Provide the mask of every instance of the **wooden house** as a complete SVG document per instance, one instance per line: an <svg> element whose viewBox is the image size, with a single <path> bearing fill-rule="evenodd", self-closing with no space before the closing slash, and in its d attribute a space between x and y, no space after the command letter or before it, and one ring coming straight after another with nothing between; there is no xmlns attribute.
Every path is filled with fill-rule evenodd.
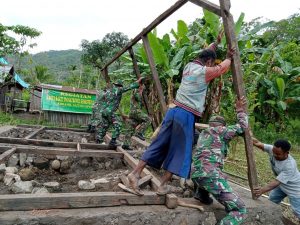
<svg viewBox="0 0 300 225"><path fill-rule="evenodd" d="M27 88L29 88L29 84L24 81L21 77L21 76L16 73L15 74L14 67L12 66L5 62L7 61L0 60L0 110L5 112L10 111L14 112L13 111L17 109L22 109L27 111L29 107L29 102L22 100L22 91Z"/></svg>

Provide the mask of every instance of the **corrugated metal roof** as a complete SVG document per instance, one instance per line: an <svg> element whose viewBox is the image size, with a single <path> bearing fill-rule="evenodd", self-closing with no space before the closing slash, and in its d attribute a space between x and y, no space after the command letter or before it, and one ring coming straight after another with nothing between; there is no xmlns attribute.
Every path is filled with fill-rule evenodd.
<svg viewBox="0 0 300 225"><path fill-rule="evenodd" d="M57 85L45 84L41 84L36 86L35 85L35 89L45 89L58 90L68 92L78 93L91 94L97 94L97 90L93 90L78 88L66 86Z"/></svg>

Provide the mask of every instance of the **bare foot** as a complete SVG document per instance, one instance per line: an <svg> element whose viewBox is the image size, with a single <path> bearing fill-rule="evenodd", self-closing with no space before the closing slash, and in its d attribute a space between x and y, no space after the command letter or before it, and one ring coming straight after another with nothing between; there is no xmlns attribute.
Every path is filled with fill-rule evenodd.
<svg viewBox="0 0 300 225"><path fill-rule="evenodd" d="M129 182L130 187L139 195L144 195L144 192L139 188L138 183L139 178L137 178L134 174L130 173L127 177Z"/></svg>
<svg viewBox="0 0 300 225"><path fill-rule="evenodd" d="M159 186L156 192L157 195L165 195L171 193L171 192L170 188L166 185L161 185L163 186Z"/></svg>

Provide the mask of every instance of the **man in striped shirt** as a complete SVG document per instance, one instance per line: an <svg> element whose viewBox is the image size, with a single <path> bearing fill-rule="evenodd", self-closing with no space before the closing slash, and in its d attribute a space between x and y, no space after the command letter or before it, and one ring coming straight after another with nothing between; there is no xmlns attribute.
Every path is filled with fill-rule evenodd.
<svg viewBox="0 0 300 225"><path fill-rule="evenodd" d="M128 176L129 183L135 192L139 195L144 195L138 186L138 182L141 173L146 165L159 169L162 168L166 171L162 178L161 183L156 193L163 196L169 192L167 183L174 174L183 178L189 178L190 174L191 161L192 157L192 148L194 131L195 117L201 116L204 110L204 103L209 82L225 73L229 69L231 62L231 58L234 53L234 49L230 49L227 54L227 58L217 66L215 66L216 55L215 51L217 46L220 42L222 37L222 33L220 33L217 39L216 43L211 44L208 48L203 50L197 59L191 62L186 65L183 72L181 84L178 90L174 103L176 107L169 109L165 116L160 130L156 138L152 142L141 158L137 166Z"/></svg>

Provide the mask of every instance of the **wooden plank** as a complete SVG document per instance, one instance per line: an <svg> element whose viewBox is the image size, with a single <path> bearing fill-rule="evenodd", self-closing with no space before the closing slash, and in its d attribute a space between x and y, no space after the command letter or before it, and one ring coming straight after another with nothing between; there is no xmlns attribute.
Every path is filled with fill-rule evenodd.
<svg viewBox="0 0 300 225"><path fill-rule="evenodd" d="M217 5L206 0L188 0L191 2L197 5L214 13L219 16L221 16L221 11L220 6Z"/></svg>
<svg viewBox="0 0 300 225"><path fill-rule="evenodd" d="M0 195L0 211L12 211L23 210L46 209L72 209L77 208L100 207L105 207L127 205L163 205L165 202L165 196L159 196L152 192L148 192L143 196L137 196L132 194L120 192L80 192L78 193L62 193L40 194L39 195L29 194Z"/></svg>
<svg viewBox="0 0 300 225"><path fill-rule="evenodd" d="M146 35L152 30L156 27L163 21L171 15L178 9L185 4L188 0L179 0L173 5L163 13L159 16L150 24L145 28L129 43L120 51L108 62L105 64L102 70L107 67L111 64L127 51L130 48L134 45L139 41L141 40L144 35Z"/></svg>
<svg viewBox="0 0 300 225"><path fill-rule="evenodd" d="M5 162L8 158L16 152L16 148L11 148L13 149L7 150L3 153L0 155L0 164Z"/></svg>
<svg viewBox="0 0 300 225"><path fill-rule="evenodd" d="M46 131L50 130L65 131L81 132L86 132L86 129L72 128L55 127L46 127L45 131L46 129Z"/></svg>
<svg viewBox="0 0 300 225"><path fill-rule="evenodd" d="M207 128L210 126L207 124L195 123L195 128L199 130L202 130Z"/></svg>
<svg viewBox="0 0 300 225"><path fill-rule="evenodd" d="M142 37L143 43L145 49L149 64L155 84L161 107L161 108L165 114L167 110L167 107L164 96L160 80L159 81L159 76L155 66L155 64L152 51L149 42L148 38L146 35Z"/></svg>
<svg viewBox="0 0 300 225"><path fill-rule="evenodd" d="M235 91L238 97L246 96L245 90L243 82L242 70L241 66L240 55L234 29L234 22L233 17L230 12L230 0L220 0L221 12L226 38L228 44L228 48L235 47L236 49L231 65L231 69L233 74L233 82ZM245 144L246 150L246 155L248 167L248 175L249 185L251 189L253 191L254 188L259 186L258 181L256 166L254 158L253 144L249 129L246 129L244 135ZM252 191L252 199L255 199L255 196Z"/></svg>
<svg viewBox="0 0 300 225"><path fill-rule="evenodd" d="M44 125L43 127L42 127L35 131L25 137L25 139L32 139L33 138L39 133L45 129Z"/></svg>
<svg viewBox="0 0 300 225"><path fill-rule="evenodd" d="M77 149L64 148L60 148L52 147L54 148L48 147L40 147L25 145L18 145L13 147L17 148L16 149L15 153L40 154L38 155L61 155L68 156L89 157L102 157L119 158L123 158L123 154L119 152L108 150L100 150L102 151L96 150L89 150L87 149L82 151L78 151ZM0 146L0 152L3 152L7 150L7 146Z"/></svg>
<svg viewBox="0 0 300 225"><path fill-rule="evenodd" d="M135 73L137 78L140 78L141 76L137 63L137 61L134 53L132 48L131 46L128 50L131 58L132 59L133 67ZM153 118L153 109L149 103L148 97L144 90L142 93L143 100L143 104L145 107L148 114L149 115ZM151 122L152 128L154 131L157 126L155 123L156 122L152 119Z"/></svg>
<svg viewBox="0 0 300 225"><path fill-rule="evenodd" d="M135 168L137 166L138 162L138 160L134 159L128 152L124 150L120 147L117 147L117 152L123 153L124 157L124 160L128 163L131 168ZM141 174L142 177L149 175L153 176L152 177L151 182L151 186L154 191L156 191L159 186L160 186L160 182L157 177L153 175L148 169L144 168ZM111 139L111 137L107 134L105 137L105 139L109 142Z"/></svg>
<svg viewBox="0 0 300 225"><path fill-rule="evenodd" d="M16 138L0 137L0 143L8 143L13 144L30 145L41 146L54 147L58 147L73 148L77 148L77 142L63 142L43 140L31 139ZM83 143L81 145L82 150L83 149L89 149L108 150L113 150L111 146L101 144Z"/></svg>

